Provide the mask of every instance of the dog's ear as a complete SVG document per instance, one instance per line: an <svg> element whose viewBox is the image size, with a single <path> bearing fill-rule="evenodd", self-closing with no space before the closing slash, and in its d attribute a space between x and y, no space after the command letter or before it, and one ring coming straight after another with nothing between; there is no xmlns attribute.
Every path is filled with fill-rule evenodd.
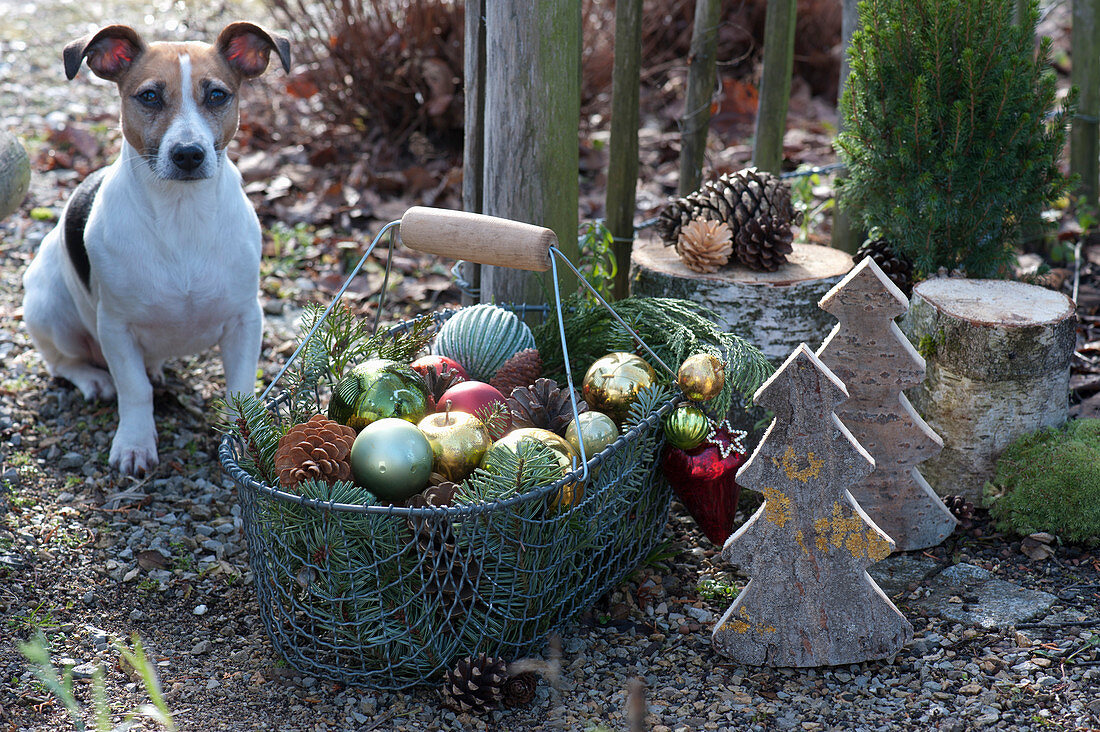
<svg viewBox="0 0 1100 732"><path fill-rule="evenodd" d="M88 58L88 66L97 76L112 81L117 81L130 67L133 62L147 47L134 28L123 25L112 25L103 28L94 34L75 40L66 46L63 53L65 72L68 79L72 80L76 75L84 58Z"/></svg>
<svg viewBox="0 0 1100 732"><path fill-rule="evenodd" d="M224 28L217 39L216 48L230 66L245 78L253 78L263 73L267 68L271 50L275 50L285 71L290 72L290 52L289 41L281 35L273 34L254 24L246 22L234 22Z"/></svg>

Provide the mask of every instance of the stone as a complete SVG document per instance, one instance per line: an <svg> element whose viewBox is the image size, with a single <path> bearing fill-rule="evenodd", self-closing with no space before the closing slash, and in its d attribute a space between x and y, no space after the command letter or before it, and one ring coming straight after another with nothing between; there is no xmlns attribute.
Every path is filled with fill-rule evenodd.
<svg viewBox="0 0 1100 732"><path fill-rule="evenodd" d="M1019 282L938 277L919 283L914 289L909 311L899 324L927 361L927 379L907 392L913 406L944 441L944 451L923 463L921 471L940 495L959 494L977 505L981 503L984 484L994 476L997 457L1014 439L1044 427L1059 426L1067 420L1069 404L1069 372L1076 342L1076 309L1072 300L1060 292Z"/></svg>
<svg viewBox="0 0 1100 732"><path fill-rule="evenodd" d="M24 148L11 132L0 128L0 220L4 219L21 205L29 189L31 174L30 160Z"/></svg>
<svg viewBox="0 0 1100 732"><path fill-rule="evenodd" d="M928 613L968 626L989 629L1004 628L1019 624L1046 612L1058 599L1050 593L1022 588L1010 582L994 577L989 571L967 563L960 563L944 570L928 581L929 595L912 603L925 608ZM962 595L971 600L953 604L950 599Z"/></svg>
<svg viewBox="0 0 1100 732"><path fill-rule="evenodd" d="M843 384L803 343L754 395L754 402L776 414L765 438L738 472L737 482L761 492L765 503L724 545L722 556L752 578L716 625L711 636L716 651L740 664L798 667L850 664L894 656L913 635L912 627L865 570L891 553L894 543L863 513L846 487L868 476L875 463L838 420L833 410L849 396Z"/></svg>
<svg viewBox="0 0 1100 732"><path fill-rule="evenodd" d="M850 489L854 497L875 523L895 541L897 551L912 551L937 545L953 532L957 521L919 471L916 465L939 453L944 446L939 437L914 410L902 390L924 382L925 361L892 320L908 312L909 302L869 256L864 259L820 300L819 306L840 320L816 354L842 380L849 391L849 399L837 408L837 416L875 460L875 471Z"/></svg>
<svg viewBox="0 0 1100 732"><path fill-rule="evenodd" d="M868 568L868 572L887 596L897 600L916 586L922 585L927 577L940 569L940 563L926 557L907 554L894 554Z"/></svg>

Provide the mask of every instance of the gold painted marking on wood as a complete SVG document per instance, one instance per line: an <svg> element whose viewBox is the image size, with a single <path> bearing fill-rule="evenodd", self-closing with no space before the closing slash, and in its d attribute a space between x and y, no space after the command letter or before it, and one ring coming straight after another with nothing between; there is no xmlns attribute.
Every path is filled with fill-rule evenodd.
<svg viewBox="0 0 1100 732"><path fill-rule="evenodd" d="M765 497L765 519L781 528L785 523L791 519L791 501L786 495L776 489L768 487L763 487L762 492Z"/></svg>
<svg viewBox="0 0 1100 732"><path fill-rule="evenodd" d="M807 454L807 466L799 469L797 457L792 446L788 446L782 460L772 458L773 464L783 470L789 480L797 480L805 484L810 479L819 477L820 471L824 463L824 459L818 459L812 451Z"/></svg>

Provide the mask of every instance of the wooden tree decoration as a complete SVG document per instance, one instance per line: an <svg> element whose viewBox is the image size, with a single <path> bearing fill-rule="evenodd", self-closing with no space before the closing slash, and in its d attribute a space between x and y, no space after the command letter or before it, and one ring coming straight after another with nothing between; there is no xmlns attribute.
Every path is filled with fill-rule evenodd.
<svg viewBox="0 0 1100 732"><path fill-rule="evenodd" d="M869 475L875 463L832 412L847 396L844 385L803 343L756 393L754 402L775 412L775 419L749 461L738 472L737 481L764 494L765 504L726 542L721 556L750 574L751 580L714 628L712 640L717 652L737 662L754 665L805 667L854 663L893 656L912 635L912 627L866 572L866 567L888 556L894 544L861 510L845 487Z"/></svg>
<svg viewBox="0 0 1100 732"><path fill-rule="evenodd" d="M935 546L952 533L957 521L915 466L941 452L944 443L911 406L902 389L920 384L925 378L925 361L892 320L908 310L908 300L869 256L863 260L819 302L820 307L840 320L816 354L849 388L850 399L837 409L837 415L875 460L876 470L850 491L872 520L894 540L898 551L908 551Z"/></svg>

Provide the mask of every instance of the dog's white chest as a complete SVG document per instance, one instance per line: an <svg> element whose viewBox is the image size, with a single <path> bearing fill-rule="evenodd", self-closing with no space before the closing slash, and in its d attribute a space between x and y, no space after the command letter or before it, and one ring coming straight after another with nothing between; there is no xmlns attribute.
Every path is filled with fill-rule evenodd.
<svg viewBox="0 0 1100 732"><path fill-rule="evenodd" d="M227 170L220 187L203 190L191 184L180 184L180 190L145 201L148 205L129 216L110 215L138 195L124 170L106 182L89 226L88 254L92 262L97 309L108 308L120 321L128 323L146 355L163 358L199 352L219 341L227 329L236 326L238 314L250 312L257 298L260 255L260 231L256 217L240 189L234 170Z"/></svg>

